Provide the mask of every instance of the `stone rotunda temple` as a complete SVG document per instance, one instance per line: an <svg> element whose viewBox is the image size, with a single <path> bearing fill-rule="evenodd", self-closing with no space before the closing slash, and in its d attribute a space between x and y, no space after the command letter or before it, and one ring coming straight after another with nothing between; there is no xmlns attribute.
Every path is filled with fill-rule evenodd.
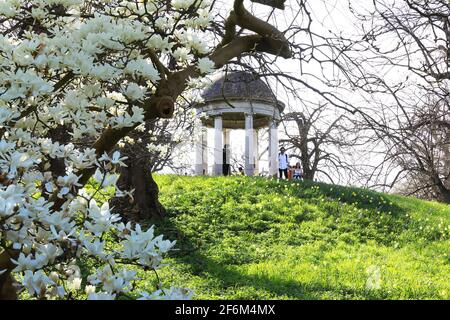
<svg viewBox="0 0 450 320"><path fill-rule="evenodd" d="M237 71L219 75L217 79L213 81L211 85L205 89L202 95L204 102L196 106L198 115L202 122L201 133L197 140L196 147L196 160L195 171L196 175L208 174L208 162L207 151L208 145L206 128L214 128L214 158L213 175L221 175L225 173L230 157L230 131L234 129L245 129L245 175L257 175L259 170L258 156L259 152L258 137L258 131L263 128L269 128L269 176L277 175L278 133L278 124L280 120L280 116L284 109L284 104L276 99L275 95L265 82L250 72Z"/></svg>

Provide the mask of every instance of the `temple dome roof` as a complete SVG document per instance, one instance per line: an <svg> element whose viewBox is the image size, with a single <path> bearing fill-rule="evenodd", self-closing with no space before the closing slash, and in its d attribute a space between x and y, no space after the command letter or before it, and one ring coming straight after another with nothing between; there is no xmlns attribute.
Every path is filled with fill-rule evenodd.
<svg viewBox="0 0 450 320"><path fill-rule="evenodd" d="M208 127L214 127L214 118L219 115L222 117L223 128L232 129L245 129L246 114L252 114L253 122L253 128L257 129L270 126L272 120L280 121L282 113L285 107L284 103L278 101L273 92L268 85L255 74L243 71L233 71L222 74L216 74L211 84L202 92L203 102L196 105L197 113L201 118L204 125Z"/></svg>
<svg viewBox="0 0 450 320"><path fill-rule="evenodd" d="M204 99L205 103L220 100L230 100L259 101L278 105L279 103L270 87L262 80L252 73L243 71L233 71L225 74L219 75L217 79L213 80L212 84L205 89L202 94L202 98Z"/></svg>

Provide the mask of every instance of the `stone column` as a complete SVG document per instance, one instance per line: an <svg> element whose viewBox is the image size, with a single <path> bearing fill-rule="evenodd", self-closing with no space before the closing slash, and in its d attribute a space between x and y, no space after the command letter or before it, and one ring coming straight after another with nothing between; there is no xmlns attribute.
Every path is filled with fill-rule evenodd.
<svg viewBox="0 0 450 320"><path fill-rule="evenodd" d="M223 142L222 121L222 117L223 116L219 115L215 117L214 124L214 128L215 132L214 134L215 138L214 149L214 175L218 176L222 175L223 155Z"/></svg>
<svg viewBox="0 0 450 320"><path fill-rule="evenodd" d="M208 132L207 127L204 127L202 131L202 174L204 175L208 175Z"/></svg>
<svg viewBox="0 0 450 320"><path fill-rule="evenodd" d="M203 175L204 171L204 142L206 142L202 139L204 138L204 134L203 134L205 129L203 125L202 124L198 130L195 145L195 175Z"/></svg>
<svg viewBox="0 0 450 320"><path fill-rule="evenodd" d="M255 175L259 175L259 130L256 129L255 128L253 137L254 137L253 141L254 151L254 169L255 167L254 173Z"/></svg>
<svg viewBox="0 0 450 320"><path fill-rule="evenodd" d="M278 172L278 127L275 120L272 120L269 127L269 176L277 176Z"/></svg>
<svg viewBox="0 0 450 320"><path fill-rule="evenodd" d="M245 114L245 174L251 177L254 173L254 140L253 119L253 115L251 114Z"/></svg>

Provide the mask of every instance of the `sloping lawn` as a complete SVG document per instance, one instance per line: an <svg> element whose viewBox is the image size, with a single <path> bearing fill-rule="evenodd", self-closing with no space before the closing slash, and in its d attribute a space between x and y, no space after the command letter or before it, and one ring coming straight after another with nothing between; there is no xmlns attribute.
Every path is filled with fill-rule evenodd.
<svg viewBox="0 0 450 320"><path fill-rule="evenodd" d="M160 187L160 198L170 214L165 220L157 223L158 230L170 239L177 239L176 249L166 261L168 265L158 272L163 284L188 287L194 290L197 299L450 299L450 206L409 198L372 192L367 190L308 182L277 181L262 178L234 177L189 177L170 175L160 175L155 177ZM154 286L154 277L142 282L142 286Z"/></svg>

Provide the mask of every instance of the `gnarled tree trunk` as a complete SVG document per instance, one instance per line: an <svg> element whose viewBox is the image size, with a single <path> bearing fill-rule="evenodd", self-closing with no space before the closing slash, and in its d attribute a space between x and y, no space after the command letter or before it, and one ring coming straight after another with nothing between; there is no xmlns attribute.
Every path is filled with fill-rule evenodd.
<svg viewBox="0 0 450 320"><path fill-rule="evenodd" d="M16 289L14 286L15 282L11 274L12 269L16 266L12 263L11 259L17 259L19 255L19 250L5 249L0 254L0 270L5 270L7 271L0 275L0 300L15 300L18 298Z"/></svg>
<svg viewBox="0 0 450 320"><path fill-rule="evenodd" d="M164 208L158 200L159 189L152 176L149 164L142 161L136 161L134 159L128 162L128 167L122 168L121 175L118 184L119 189L124 190L129 190L134 189L133 200L130 204L130 199L126 198L117 198L113 199L112 203L126 218L133 218L137 220L141 220L153 218L161 218L165 216L166 212Z"/></svg>
<svg viewBox="0 0 450 320"><path fill-rule="evenodd" d="M165 216L166 212L164 208L158 200L159 189L152 176L151 170L152 166L151 161L152 157L147 147L151 139L150 129L155 125L154 121L146 121L144 131L133 130L128 136L132 141L126 144L120 151L122 156L128 157L125 161L127 167L122 167L120 177L117 185L120 190L134 190L133 199L127 198L114 198L111 204L115 206L117 212L123 214L125 218L136 220L142 220L154 218L161 218Z"/></svg>
<svg viewBox="0 0 450 320"><path fill-rule="evenodd" d="M18 296L17 297L16 289L14 286L14 280L10 274L4 275L4 276L3 280L1 275L0 278L0 300L17 300Z"/></svg>

